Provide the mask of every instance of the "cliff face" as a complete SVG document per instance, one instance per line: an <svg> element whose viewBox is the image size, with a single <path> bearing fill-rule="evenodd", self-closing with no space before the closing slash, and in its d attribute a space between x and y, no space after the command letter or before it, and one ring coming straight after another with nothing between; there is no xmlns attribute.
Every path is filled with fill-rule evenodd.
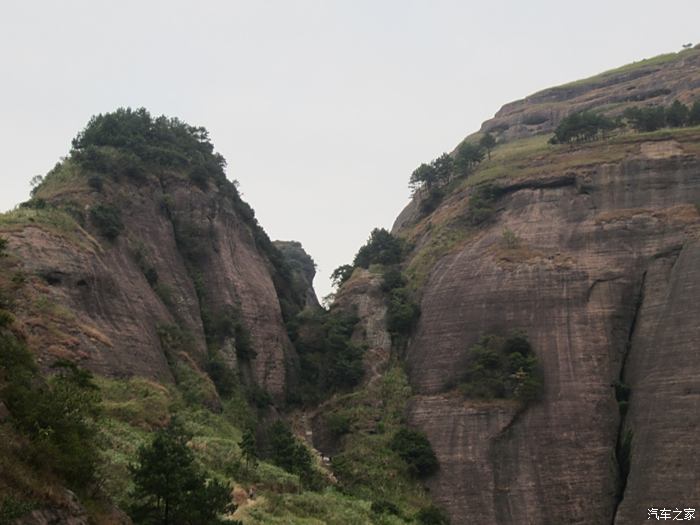
<svg viewBox="0 0 700 525"><path fill-rule="evenodd" d="M677 53L670 53L632 64L586 79L544 90L517 101L504 105L493 118L483 123L480 131L496 133L506 140L522 138L553 131L561 119L571 113L591 109L613 116L620 115L626 107L638 105L667 105L673 101L692 102L700 92L700 51L697 47Z"/></svg>
<svg viewBox="0 0 700 525"><path fill-rule="evenodd" d="M679 507L698 498L697 471L700 464L691 451L700 447L697 431L697 381L700 302L692 300L700 284L697 256L700 245L700 161L697 154L698 131L667 137L632 137L622 141L567 148L545 158L540 153L521 159L531 172L516 170L499 183L501 189L491 219L466 236L433 266L422 292L421 317L406 355L411 384L419 394L412 402L409 419L428 434L442 466L429 485L436 500L449 510L454 523L470 523L476 515L482 523L638 523L646 519L646 509L654 506ZM450 391L467 367L467 349L485 334L506 334L516 328L526 332L544 369L544 398L521 411L511 402L471 402ZM450 215L457 229L473 188L455 193L432 218L433 224L417 243L425 247L441 213ZM624 479L615 448L630 430L632 439L631 466L624 493L618 494ZM613 385L619 379L631 387L629 411L621 421ZM504 245L505 228L515 233L518 242Z"/></svg>
<svg viewBox="0 0 700 525"><path fill-rule="evenodd" d="M231 311L249 332L255 357L248 362L236 361L235 339L227 335L220 345L224 360L232 366L244 366L255 381L278 399L283 399L288 372L294 360L294 352L284 327L278 295L273 280L275 270L256 238L254 229L243 219L232 197L211 184L203 188L174 172L147 175L145 181L107 181L100 193L84 184L85 174L77 174L71 183L47 183L36 195L57 207L70 202L84 221L84 229L72 223L61 229L55 227L56 220L42 221L43 210L27 210L24 218L3 228L12 250L22 261L23 269L32 284L21 303L31 344L40 349L39 362L49 365L57 357L75 358L84 366L106 376L136 375L166 380L172 379L170 366L160 342L159 328L177 326L190 335L187 350L190 360L203 369L208 354L203 319L208 316L212 324ZM122 231L114 241L103 238L94 224L90 210L107 201L121 211ZM60 310L50 316L56 327L46 326L46 310Z"/></svg>

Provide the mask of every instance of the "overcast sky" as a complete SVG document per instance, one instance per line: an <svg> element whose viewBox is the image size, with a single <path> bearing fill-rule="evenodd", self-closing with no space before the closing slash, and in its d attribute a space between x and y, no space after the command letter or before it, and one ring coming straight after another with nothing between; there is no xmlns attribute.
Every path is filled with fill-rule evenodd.
<svg viewBox="0 0 700 525"><path fill-rule="evenodd" d="M228 159L228 178L235 179L272 239L299 239L318 264L316 287L320 297L329 292L328 274L336 267L351 260L374 226L389 227L408 199L407 179L414 167L450 149L506 103L545 88L665 52L680 50L683 43L700 41L700 0L590 0L575 2L541 0L447 1L316 0L256 1L70 1L0 0L0 142L2 146L0 209L7 210L28 197L30 177L47 172L69 150L70 140L92 115L122 106L147 107L152 113L178 117L209 129L214 146Z"/></svg>

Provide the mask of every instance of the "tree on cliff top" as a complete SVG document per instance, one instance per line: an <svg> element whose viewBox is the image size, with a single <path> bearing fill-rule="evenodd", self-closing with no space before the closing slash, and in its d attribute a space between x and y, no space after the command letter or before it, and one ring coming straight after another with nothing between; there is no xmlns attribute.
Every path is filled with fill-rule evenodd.
<svg viewBox="0 0 700 525"><path fill-rule="evenodd" d="M130 176L142 176L139 163L147 162L166 167L188 169L194 182L202 187L208 175L218 180L225 179L224 169L227 163L222 155L215 153L206 128L189 125L179 119L162 116L154 118L146 109L120 108L113 112L93 116L85 127L72 141L72 156L85 167L94 171L124 173ZM120 151L121 156L117 161L104 148Z"/></svg>
<svg viewBox="0 0 700 525"><path fill-rule="evenodd" d="M402 257L403 247L401 240L395 237L385 229L375 228L372 232L366 244L361 247L354 258L353 266L358 267L367 268L372 264L379 264L388 265L400 263Z"/></svg>

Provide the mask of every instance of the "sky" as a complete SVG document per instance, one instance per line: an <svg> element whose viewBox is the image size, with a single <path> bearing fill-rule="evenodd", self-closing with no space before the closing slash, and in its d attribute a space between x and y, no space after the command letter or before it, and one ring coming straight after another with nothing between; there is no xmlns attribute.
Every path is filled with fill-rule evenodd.
<svg viewBox="0 0 700 525"><path fill-rule="evenodd" d="M47 172L69 149L71 140L93 115L124 107L146 107L154 115L176 116L191 124L206 127L217 150L228 160L228 178L238 180L243 195L272 239L299 240L317 263L316 291L321 298L332 290L328 278L334 268L350 261L375 226L389 228L411 196L406 183L414 168L450 150L505 104L539 90L659 54L680 50L684 43L700 41L698 0L588 0L581 2L538 0L451 1L447 0L290 0L210 1L0 0L0 210L7 210L28 198L30 177Z"/></svg>

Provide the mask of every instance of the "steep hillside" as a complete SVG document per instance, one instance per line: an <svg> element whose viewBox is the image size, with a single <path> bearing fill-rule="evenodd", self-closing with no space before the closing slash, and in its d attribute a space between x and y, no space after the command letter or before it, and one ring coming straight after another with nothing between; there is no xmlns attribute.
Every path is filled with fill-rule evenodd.
<svg viewBox="0 0 700 525"><path fill-rule="evenodd" d="M676 99L686 103L697 99L700 89L700 46L675 53L670 53L637 62L585 79L541 91L523 99L504 105L493 118L482 123L481 132L494 132L506 141L551 132L563 117L573 112L593 109L614 116L620 115L627 107L639 105L665 105Z"/></svg>
<svg viewBox="0 0 700 525"><path fill-rule="evenodd" d="M414 246L403 267L420 299L421 315L406 351L406 365L415 394L408 410L409 420L428 434L442 468L427 483L435 500L448 509L454 524L471 523L476 515L481 523L639 523L646 520L648 507L680 508L699 498L697 472L700 466L691 451L698 449L697 388L700 304L694 298L700 285L697 260L700 249L700 128L667 129L649 133L623 132L611 138L568 145L550 145L547 133L566 115L582 109L618 111L632 100L648 103L695 100L700 82L700 51L695 49L648 61L538 94L505 106L482 130L500 129L500 139L491 156L466 177L454 180L444 189L446 196L433 212L421 208L421 191L396 221L393 232ZM516 330L527 335L543 373L543 389L539 399L525 405L513 399L478 399L463 393L474 363L470 349L486 335L506 336ZM628 98L653 87L657 98ZM522 122L527 115L542 115L538 125Z"/></svg>
<svg viewBox="0 0 700 525"><path fill-rule="evenodd" d="M252 210L240 199L234 185L222 178L200 172L178 159L172 162L134 160L133 148L91 144L75 149L72 155L55 166L26 205L0 218L0 231L9 241L10 249L22 259L26 274L42 278L31 280L20 318L40 318L34 295L41 295L41 309L55 304L70 314L58 322L64 337L56 337L39 323L27 322L30 340L41 350L38 362L47 364L58 356L74 359L94 372L115 377L135 375L168 381L173 376L162 341L162 328L175 325L192 337L187 352L196 365L204 370L213 351L232 368L243 367L252 380L281 401L291 374L295 355L286 333L280 304L290 280L281 256L255 221ZM244 357L236 345L235 323L249 333L251 350Z"/></svg>

